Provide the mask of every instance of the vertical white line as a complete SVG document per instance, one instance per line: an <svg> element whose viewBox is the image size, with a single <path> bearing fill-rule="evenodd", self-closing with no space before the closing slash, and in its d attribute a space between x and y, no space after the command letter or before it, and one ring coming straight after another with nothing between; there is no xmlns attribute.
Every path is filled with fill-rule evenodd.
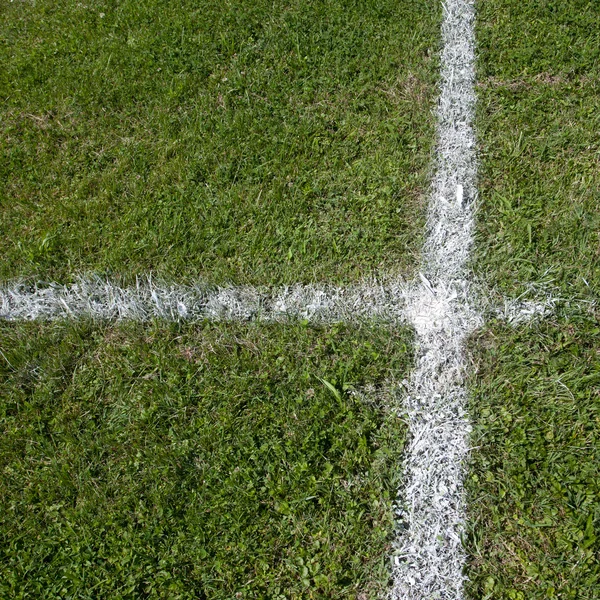
<svg viewBox="0 0 600 600"><path fill-rule="evenodd" d="M438 128L436 175L432 186L420 285L415 287L407 305L409 319L415 328L417 339L417 363L410 382L406 405L410 426L410 438L404 465L404 486L400 493L398 508L398 535L395 548L392 598L400 600L461 599L463 594L465 556L461 542L465 521L463 490L464 469L469 445L470 426L466 412L465 368L467 362L464 347L466 336L481 323L481 317L471 305L473 301L467 266L472 238L473 215L476 198L476 163L473 119L475 102L474 83L474 0L445 0L442 29L441 86L437 116Z"/></svg>

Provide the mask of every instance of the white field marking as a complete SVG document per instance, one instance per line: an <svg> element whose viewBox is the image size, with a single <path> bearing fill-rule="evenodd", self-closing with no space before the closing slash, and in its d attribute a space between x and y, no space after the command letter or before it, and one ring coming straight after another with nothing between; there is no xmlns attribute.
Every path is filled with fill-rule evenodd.
<svg viewBox="0 0 600 600"><path fill-rule="evenodd" d="M515 327L527 323L537 322L553 315L567 317L584 313L595 313L598 309L598 301L595 297L587 298L583 297L566 300L558 295L550 295L529 300L505 298L503 305L491 306L490 316Z"/></svg>
<svg viewBox="0 0 600 600"><path fill-rule="evenodd" d="M437 117L438 129L436 174L432 186L423 254L421 284L413 289L407 303L408 321L415 327L417 348L416 367L410 379L405 404L409 422L409 440L405 455L402 486L397 507L398 528L394 557L392 598L396 600L457 600L463 597L465 553L461 541L464 532L465 514L463 482L471 429L466 410L467 394L464 383L467 360L464 348L466 337L484 322L476 306L480 304L471 284L467 266L472 239L477 167L473 118L475 104L474 81L474 0L445 0L442 27L441 86Z"/></svg>
<svg viewBox="0 0 600 600"><path fill-rule="evenodd" d="M486 320L496 319L504 322L512 326L518 326L525 323L537 322L553 315L568 318L576 314L595 313L598 308L598 300L596 295L590 290L564 296L564 290L554 285L554 280L551 276L551 271L547 270L539 281L527 283L523 292L517 298L504 297L496 291L489 292L486 296L484 309Z"/></svg>
<svg viewBox="0 0 600 600"><path fill-rule="evenodd" d="M154 281L151 276L141 276L134 287L122 287L101 277L81 278L69 287L53 283L36 285L20 283L0 285L0 319L13 320L54 320L80 318L121 321L126 320L147 321L153 319L179 320L235 320L284 321L288 319L306 319L311 322L350 322L369 319L389 323L408 323L407 300L417 298L421 292L422 280L417 284L398 279L364 281L345 287L325 285L293 285L276 289L235 286L217 287L203 283L187 286ZM569 308L579 310L596 306L596 301L583 299L567 302L559 296L558 290L539 290L539 285L516 299L506 298L495 304L478 293L479 286L473 285L474 293L479 295L485 314L513 325L534 321L556 313L560 306L568 304Z"/></svg>
<svg viewBox="0 0 600 600"><path fill-rule="evenodd" d="M497 307L494 312L495 317L511 325L515 326L534 321L540 320L556 312L557 306L561 301L558 297L548 297L548 298L537 300L514 300L506 299L503 306Z"/></svg>
<svg viewBox="0 0 600 600"><path fill-rule="evenodd" d="M392 280L385 282L367 281L343 288L325 285L295 285L277 289L245 287L210 287L206 285L187 286L158 283L147 277L139 278L136 287L125 288L98 277L80 280L69 286L52 284L33 286L18 283L0 287L0 318L11 320L52 320L76 318L87 318L107 320L134 320L145 321L155 318L174 320L241 320L284 321L288 319L306 319L312 322L334 322L372 319L388 322L405 322L406 302L409 287L403 280Z"/></svg>
<svg viewBox="0 0 600 600"><path fill-rule="evenodd" d="M299 318L318 323L375 320L385 323L408 323L407 301L420 296L423 280L416 284L398 279L364 281L345 287L325 285L293 285L276 289L235 286L217 287L203 283L187 286L154 281L151 276L141 276L134 287L122 287L101 277L81 278L69 287L53 283L36 285L20 283L0 285L0 319L13 320L54 320L78 318L121 321L126 320L148 321L152 319L233 321L237 320L282 321ZM595 301L583 299L566 303L554 290L540 290L538 285L529 292L515 299L507 298L495 304L480 295L486 315L516 325L540 319L556 313L559 306L566 304L579 310L596 306ZM475 294L479 288L474 284Z"/></svg>

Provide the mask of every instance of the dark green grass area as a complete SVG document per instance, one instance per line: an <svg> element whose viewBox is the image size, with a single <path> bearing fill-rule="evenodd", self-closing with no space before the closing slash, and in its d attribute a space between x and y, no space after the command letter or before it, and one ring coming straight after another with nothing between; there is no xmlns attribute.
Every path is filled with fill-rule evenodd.
<svg viewBox="0 0 600 600"><path fill-rule="evenodd" d="M477 45L479 56L479 78L495 77L502 81L524 77L535 77L543 73L555 75L589 75L593 72L597 75L600 68L600 8L595 0L539 0L535 2L520 2L516 0L478 0L477 5Z"/></svg>
<svg viewBox="0 0 600 600"><path fill-rule="evenodd" d="M597 108L600 104L600 3L579 0L524 2L513 0L486 0L478 3L478 48L479 110L477 123L481 149L480 206L475 264L482 277L504 291L515 293L523 290L527 282L550 278L569 295L591 290L597 295L600 290L600 213L597 208L600 195L600 113Z"/></svg>
<svg viewBox="0 0 600 600"><path fill-rule="evenodd" d="M432 138L440 4L426 0L319 0L315 2L273 0L205 1L132 0L89 2L38 0L34 2L3 2L0 8L0 242L0 279L24 277L67 282L76 273L95 271L129 278L148 270L179 281L203 278L215 283L285 283L318 280L347 282L383 270L405 271L413 266L420 244Z"/></svg>
<svg viewBox="0 0 600 600"><path fill-rule="evenodd" d="M593 600L600 598L600 331L597 315L572 314L568 308L556 319L514 329L497 323L486 328L471 341L479 372L471 378L471 412L474 423L472 464L468 480L470 532L468 540L469 562L469 596L475 600L523 600L551 598ZM515 0L481 0L477 3L478 77L478 105L477 126L480 148L480 199L474 267L480 278L503 294L515 295L526 290L529 283L546 282L558 288L557 294L567 299L582 295L596 297L600 291L600 177L600 3L580 0L542 0L534 3Z"/></svg>
<svg viewBox="0 0 600 600"><path fill-rule="evenodd" d="M471 413L474 423L472 466L468 481L471 530L467 546L471 557L468 570L470 598L481 600L527 600L555 598L585 600L596 600L600 594L600 329L597 314L515 329L495 324L472 341L479 373L472 381Z"/></svg>
<svg viewBox="0 0 600 600"><path fill-rule="evenodd" d="M198 324L102 325L83 324L1 324L0 329L0 593L3 598L357 598L375 598L387 585L392 512L405 429L392 394L384 392L386 382L407 372L412 359L411 336L407 330L391 331L373 326L311 328L301 323L279 326Z"/></svg>

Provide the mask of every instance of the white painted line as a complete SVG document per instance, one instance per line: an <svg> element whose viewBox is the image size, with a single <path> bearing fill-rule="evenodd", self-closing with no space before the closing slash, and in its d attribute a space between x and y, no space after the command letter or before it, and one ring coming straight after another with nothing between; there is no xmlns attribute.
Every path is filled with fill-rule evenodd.
<svg viewBox="0 0 600 600"><path fill-rule="evenodd" d="M29 286L17 283L0 287L0 318L11 320L51 320L75 318L146 321L156 318L174 320L241 320L284 321L288 319L307 319L312 322L334 322L373 319L390 322L404 322L408 286L404 281L396 280L386 282L368 281L345 287L297 285L276 289L245 287L210 287L205 285L187 286L157 283L148 277L138 279L137 286L125 288L99 278L81 279L71 286L51 285Z"/></svg>
<svg viewBox="0 0 600 600"><path fill-rule="evenodd" d="M0 285L0 319L13 320L53 320L79 318L120 321L125 320L147 321L153 319L182 320L240 320L281 321L300 318L313 322L350 322L369 319L390 323L408 323L407 301L419 296L421 286L432 291L431 284L420 274L420 280L414 283L391 279L386 282L373 280L343 287L324 285L293 285L275 289L236 286L218 287L200 283L192 286L156 282L150 277L140 277L134 287L122 287L108 280L96 277L79 279L77 283L67 286L52 283L35 285L18 283ZM517 299L505 298L494 304L473 286L487 316L515 325L542 319L557 312L558 306L567 305L573 311L589 310L598 304L593 300L583 299L567 302L558 295L558 290L533 288Z"/></svg>
<svg viewBox="0 0 600 600"><path fill-rule="evenodd" d="M373 280L343 287L324 285L293 285L276 289L235 286L219 287L200 284L189 286L156 282L150 277L140 277L134 287L122 287L108 280L96 277L79 279L77 283L67 286L52 283L35 285L19 283L0 285L0 319L13 320L51 320L82 318L119 321L126 320L147 321L153 319L182 320L239 320L284 321L288 319L306 319L311 322L350 322L369 319L390 323L408 323L408 298L412 301L422 293L421 286L432 292L431 284L420 273L420 281L416 283L390 279L386 282ZM535 321L557 313L558 306L567 305L573 311L589 310L597 304L594 300L583 299L567 302L558 295L558 290L532 288L525 297L501 299L498 304L493 304L482 294L477 294L478 286L472 286L487 316L515 325Z"/></svg>
<svg viewBox="0 0 600 600"><path fill-rule="evenodd" d="M482 323L467 268L472 239L473 218L476 199L476 162L473 120L475 103L474 40L474 0L445 0L442 29L441 88L438 109L438 133L436 174L432 187L423 257L421 283L412 293L407 305L408 319L415 328L417 339L416 367L408 384L406 405L409 421L409 443L406 451L403 474L404 483L398 504L398 534L395 545L392 598L399 600L457 600L463 597L465 555L461 541L465 524L463 482L471 428L466 412L465 372L467 365L464 344L467 336Z"/></svg>
<svg viewBox="0 0 600 600"><path fill-rule="evenodd" d="M556 307L560 300L557 298L550 297L542 300L522 300L524 301L506 299L503 306L496 309L494 317L506 322L510 325L516 326L538 320L555 313Z"/></svg>

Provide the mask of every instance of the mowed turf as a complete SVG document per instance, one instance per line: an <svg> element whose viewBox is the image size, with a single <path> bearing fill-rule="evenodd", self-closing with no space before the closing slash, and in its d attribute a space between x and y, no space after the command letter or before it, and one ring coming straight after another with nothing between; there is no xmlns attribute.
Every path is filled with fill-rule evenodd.
<svg viewBox="0 0 600 600"><path fill-rule="evenodd" d="M470 597L477 600L566 598L590 600L600 597L600 454L600 371L598 313L584 307L560 310L555 317L539 325L514 328L494 324L474 337L472 347L478 370L472 380L473 462L468 481L471 529L468 546L472 558L468 569ZM597 299L600 288L600 224L599 199L600 121L600 4L591 2L490 0L478 3L478 130L481 149L480 209L474 266L480 278L501 292L515 295L525 290L530 282L548 282L562 298Z"/></svg>
<svg viewBox="0 0 600 600"><path fill-rule="evenodd" d="M149 272L167 281L275 285L302 282L348 283L371 275L410 274L421 244L434 126L440 5L423 0L179 2L156 0L90 3L37 1L1 4L0 13L0 283L13 279L66 283L83 274L106 275L125 284ZM313 327L297 321L277 325L200 323L1 323L0 333L0 596L20 598L376 598L388 584L393 522L392 505L399 483L405 426L391 382L406 377L412 358L412 337L404 327L393 331L372 324Z"/></svg>
<svg viewBox="0 0 600 600"><path fill-rule="evenodd" d="M4 598L374 598L386 588L393 523L392 504L397 489L405 426L389 382L406 374L412 360L411 335L406 329L391 331L369 325L314 328L301 322L269 326L250 324L95 324L87 322L50 324L5 323L0 326L0 595Z"/></svg>
<svg viewBox="0 0 600 600"><path fill-rule="evenodd" d="M592 288L594 294L600 293L600 226L598 165L600 158L600 44L600 4L583 0L569 1L518 2L514 0L485 0L478 4L478 111L477 128L481 154L480 199L475 267L488 282L509 293L522 292L529 283L552 278L566 297Z"/></svg>
<svg viewBox="0 0 600 600"><path fill-rule="evenodd" d="M407 273L414 266L420 244L434 126L440 5L426 0L302 1L261 0L174 2L163 0L79 2L4 2L0 8L0 255L0 278L68 282L77 274L95 272L130 282L135 275L151 271L169 279L260 284L324 281L346 282L381 272Z"/></svg>
<svg viewBox="0 0 600 600"><path fill-rule="evenodd" d="M596 600L600 592L600 331L597 313L515 329L497 323L472 340L479 374L471 380L474 453L467 485L469 494L470 538L468 542L471 559L468 571L470 599L553 599Z"/></svg>

